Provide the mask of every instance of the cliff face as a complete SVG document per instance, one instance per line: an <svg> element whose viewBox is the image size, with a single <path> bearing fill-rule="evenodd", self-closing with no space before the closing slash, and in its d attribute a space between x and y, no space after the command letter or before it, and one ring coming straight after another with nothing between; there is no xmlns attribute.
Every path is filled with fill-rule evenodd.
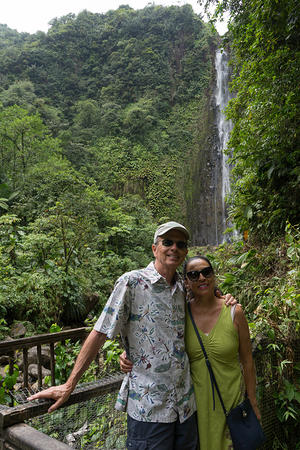
<svg viewBox="0 0 300 450"><path fill-rule="evenodd" d="M224 121L224 117L221 112L228 100L228 76L226 53L222 58L222 63L217 67L213 66L210 86L202 106L198 126L197 144L186 169L185 194L188 227L191 231L191 245L217 245L224 241L223 233L226 225L225 197L229 188L229 174L222 148L227 142L230 125ZM224 71L220 74L219 70Z"/></svg>
<svg viewBox="0 0 300 450"><path fill-rule="evenodd" d="M55 20L46 35L18 36L5 31L7 47L1 48L0 85L0 101L6 108L16 104L39 114L52 135L60 138L61 153L67 158L74 169L80 171L100 189L117 199L133 195L143 199L155 222L175 219L189 226L193 245L220 244L225 221L224 205L224 159L221 151L220 118L216 93L219 77L215 66L218 38L193 12L191 6L151 7L136 11L127 6L103 15L82 12L76 17L72 15ZM8 163L3 172L9 173L10 167ZM53 195L50 201L57 201Z"/></svg>

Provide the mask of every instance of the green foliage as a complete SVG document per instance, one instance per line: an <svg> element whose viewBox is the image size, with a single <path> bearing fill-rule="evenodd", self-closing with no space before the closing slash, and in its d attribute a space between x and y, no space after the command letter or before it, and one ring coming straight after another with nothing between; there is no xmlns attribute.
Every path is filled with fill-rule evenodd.
<svg viewBox="0 0 300 450"><path fill-rule="evenodd" d="M107 371L108 369L111 373L113 370L120 371L119 361L119 357L122 353L123 352L123 348L121 348L119 342L115 340L111 340L107 339L102 348L105 354L104 370Z"/></svg>
<svg viewBox="0 0 300 450"><path fill-rule="evenodd" d="M81 377L80 382L83 383L93 381L97 378L105 376L107 373L120 372L119 363L119 356L123 351L123 350L117 340L106 340L102 348L104 359L103 367L100 367L100 371L95 361L93 361ZM55 380L56 384L62 384L67 380L73 368L76 359L81 349L82 345L81 341L72 342L69 338L63 342L56 343L55 348ZM50 326L50 333L54 333L62 331L62 329L58 324L54 323ZM46 385L51 383L51 377L47 376L44 381ZM98 372L98 377L96 376Z"/></svg>
<svg viewBox="0 0 300 450"><path fill-rule="evenodd" d="M292 419L298 422L299 421L300 409L299 405L300 401L300 396L298 387L300 379L298 376L298 381L297 385L289 382L288 380L284 379L283 383L284 385L284 389L280 391L276 396L276 403L278 406L277 414L280 421L282 422L286 422Z"/></svg>
<svg viewBox="0 0 300 450"><path fill-rule="evenodd" d="M55 381L56 385L65 383L71 372L77 357L81 348L81 344L80 341L72 342L69 338L63 342L65 343L60 342L56 343L55 348ZM94 381L96 372L96 365L93 361L87 370L81 378L81 382L85 382ZM50 326L50 333L54 333L62 331L61 327L55 323ZM51 377L47 376L44 381L46 385L51 383Z"/></svg>
<svg viewBox="0 0 300 450"><path fill-rule="evenodd" d="M300 237L299 230L286 223L286 233L284 239L275 241L267 246L258 246L254 243L238 241L233 244L224 244L218 247L217 251L210 255L219 274L218 278L220 288L225 292L229 292L236 296L242 304L246 311L255 322L255 332L269 335L273 339L281 339L293 334L299 330L300 308L299 283L300 251Z"/></svg>
<svg viewBox="0 0 300 450"><path fill-rule="evenodd" d="M124 116L123 123L124 130L128 136L134 136L139 138L143 138L149 129L153 128L152 127L158 119L156 112L153 106L153 101L149 99L145 98L140 98L138 102L128 105L124 112Z"/></svg>
<svg viewBox="0 0 300 450"><path fill-rule="evenodd" d="M87 433L82 437L81 442L82 447L93 445L94 448L99 448L103 447L106 448L123 449L126 445L126 436L120 434L120 429L124 429L126 426L126 415L114 417L113 411L109 411L109 407L113 400L113 396L108 393L104 404L97 403L97 420L93 422L89 423L89 428Z"/></svg>
<svg viewBox="0 0 300 450"><path fill-rule="evenodd" d="M5 212L6 213L10 207L14 199L19 195L19 191L11 192L11 191L10 187L5 183L1 183L3 184L0 184L0 194L4 195L4 197L0 198L0 214Z"/></svg>
<svg viewBox="0 0 300 450"><path fill-rule="evenodd" d="M169 8L158 6L150 6L138 11L128 7L109 12L101 15L83 11L77 17L72 14L53 20L48 34L40 33L33 36L21 35L12 53L12 41L3 46L0 55L2 60L1 75L7 82L5 89L9 89L9 80L21 80L25 83L31 82L35 87L36 95L43 98L50 98L63 109L69 104L85 98L96 100L100 92L101 100L126 104L133 103L150 92L152 96L159 96L165 101L169 102L190 100L199 90L206 67L205 58L208 45L206 38L209 34L201 20L193 12L191 6L187 5L181 7L173 6Z"/></svg>
<svg viewBox="0 0 300 450"><path fill-rule="evenodd" d="M89 183L91 175L108 194L118 197L128 194L138 194L145 200L154 217L170 216L181 221L185 216L184 205L182 167L195 138L196 133L192 126L198 119L194 101L206 94L211 75L211 52L215 38L198 16L194 14L190 5L179 7L150 6L138 11L125 6L104 15L94 14L84 11L77 16L70 14L54 21L47 35L41 33L31 36L23 35L15 42L15 36L7 29L2 29L7 41L0 51L1 62L0 73L0 97L5 107L15 104L26 109L34 116L37 112L54 136L59 136L63 153L71 162L74 167L84 173L85 180ZM9 178L5 167L5 179L17 184L16 177ZM31 195L27 192L25 198L25 202L31 201ZM24 180L29 189L31 178ZM26 167L37 172L38 167ZM40 181L40 186L48 184Z"/></svg>
<svg viewBox="0 0 300 450"><path fill-rule="evenodd" d="M18 106L10 106L6 108L0 108L0 143L1 147L0 160L2 175L12 186L13 190L22 186L30 165L31 166L39 161L44 161L48 159L50 153L54 153L59 151L58 142L49 136L47 128L43 124L39 114L29 115L28 111Z"/></svg>
<svg viewBox="0 0 300 450"><path fill-rule="evenodd" d="M230 214L239 229L253 231L261 241L270 241L273 235L283 234L286 220L295 225L299 223L299 206L298 199L300 194L299 149L297 138L297 129L299 94L299 48L298 44L299 24L299 8L296 0L250 0L239 2L232 0L209 1L201 1L207 6L216 5L216 16L221 15L227 10L230 15L229 32L224 41L231 44L233 75L232 89L235 94L227 109L227 117L233 120L234 126L227 152L232 156L234 183L230 200Z"/></svg>
<svg viewBox="0 0 300 450"><path fill-rule="evenodd" d="M5 405L11 404L11 397L9 394L10 390L12 390L17 380L19 373L19 369L17 365L14 365L13 372L12 374L9 374L9 366L7 365L4 370L5 372L5 376L0 376L0 404L7 404Z"/></svg>
<svg viewBox="0 0 300 450"><path fill-rule="evenodd" d="M72 344L69 338L64 343L58 342L55 347L55 384L61 384L66 381L70 374L75 361L74 356L74 347L77 347ZM52 324L49 331L52 333L60 332L61 328L56 324Z"/></svg>
<svg viewBox="0 0 300 450"><path fill-rule="evenodd" d="M151 255L151 241L154 231L151 217L140 198L128 196L117 201L95 187L86 186L82 181L77 187L80 195L62 192L61 200L54 205L49 207L27 226L18 225L19 219L13 215L3 215L0 219L2 226L0 230L0 255L1 265L0 306L7 320L32 320L41 330L47 328L54 320L72 324L82 323L89 311L87 301L92 293L99 292L98 311L103 306L110 293L116 278L124 272L147 264ZM41 196L48 194L42 190L37 194ZM58 186L52 181L54 190Z"/></svg>
<svg viewBox="0 0 300 450"><path fill-rule="evenodd" d="M34 112L33 104L35 103L36 97L34 90L34 85L29 81L17 81L8 87L10 88L0 93L0 100L4 106L12 106L17 105L29 111L30 112Z"/></svg>
<svg viewBox="0 0 300 450"><path fill-rule="evenodd" d="M0 319L0 340L4 340L6 336L9 332L10 330L5 319L1 318Z"/></svg>

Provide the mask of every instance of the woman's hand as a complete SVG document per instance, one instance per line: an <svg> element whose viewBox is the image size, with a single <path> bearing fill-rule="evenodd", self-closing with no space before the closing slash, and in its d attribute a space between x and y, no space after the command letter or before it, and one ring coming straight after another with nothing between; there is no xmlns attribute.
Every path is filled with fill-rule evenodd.
<svg viewBox="0 0 300 450"><path fill-rule="evenodd" d="M124 351L120 356L120 368L122 372L126 373L131 372L133 365L133 363L128 359L127 358L126 351Z"/></svg>
<svg viewBox="0 0 300 450"><path fill-rule="evenodd" d="M257 404L256 399L252 400L249 398L251 405L256 415L258 420L261 421L261 414Z"/></svg>

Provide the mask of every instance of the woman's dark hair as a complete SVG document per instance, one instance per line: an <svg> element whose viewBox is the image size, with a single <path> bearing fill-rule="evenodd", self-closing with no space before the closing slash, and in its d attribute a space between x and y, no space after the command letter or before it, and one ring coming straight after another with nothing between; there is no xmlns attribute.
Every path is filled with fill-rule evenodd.
<svg viewBox="0 0 300 450"><path fill-rule="evenodd" d="M183 274L184 280L186 277L187 267L189 263L195 260L201 259L206 261L212 269L214 274L214 272L213 267L211 263L207 257L202 255L196 255L192 257L191 257L184 261L183 268Z"/></svg>

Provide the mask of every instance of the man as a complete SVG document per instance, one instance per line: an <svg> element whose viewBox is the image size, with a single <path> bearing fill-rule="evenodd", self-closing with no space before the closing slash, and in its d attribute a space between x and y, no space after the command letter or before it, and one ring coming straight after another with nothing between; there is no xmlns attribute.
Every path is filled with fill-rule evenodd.
<svg viewBox="0 0 300 450"><path fill-rule="evenodd" d="M155 259L145 269L137 270L123 274L118 280L110 297L100 317L83 345L70 376L66 383L60 386L50 388L32 396L28 400L40 398L53 398L56 402L49 408L49 412L53 411L63 404L69 397L83 373L95 357L107 338L112 338L120 334L124 343L127 355L133 362L132 372L126 376L120 390L116 406L119 410L127 410L127 449L154 449L158 450L179 449L196 449L198 440L196 416L196 408L188 358L184 346L184 295L183 286L176 272L177 267L182 263L187 254L188 232L184 226L175 222L168 222L158 227L155 233L152 248Z"/></svg>

